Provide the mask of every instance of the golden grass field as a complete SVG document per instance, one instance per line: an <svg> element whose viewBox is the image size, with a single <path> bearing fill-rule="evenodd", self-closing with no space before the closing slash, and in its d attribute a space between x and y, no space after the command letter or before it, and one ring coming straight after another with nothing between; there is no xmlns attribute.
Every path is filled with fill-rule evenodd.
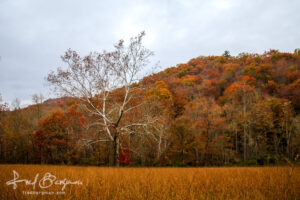
<svg viewBox="0 0 300 200"><path fill-rule="evenodd" d="M183 200L194 199L279 199L300 199L300 167L248 167L216 168L117 168L95 167L58 166L40 165L0 165L0 199L87 199L91 200L96 199L118 200L129 199L145 199L149 200L154 199L162 200L167 199L179 199ZM65 194L55 194L62 190L62 185L53 185L45 189L39 188L39 181L48 172L56 176L56 180L68 179L72 181L81 181L83 185L66 185L64 190ZM39 173L34 191L32 185L27 185L23 182L16 183L18 187L14 190L12 185L7 185L6 182L13 179L13 170L17 171L19 175L18 181L26 179L33 182L37 173ZM49 192L46 194L23 194L30 191L41 192ZM46 181L46 186L51 184Z"/></svg>

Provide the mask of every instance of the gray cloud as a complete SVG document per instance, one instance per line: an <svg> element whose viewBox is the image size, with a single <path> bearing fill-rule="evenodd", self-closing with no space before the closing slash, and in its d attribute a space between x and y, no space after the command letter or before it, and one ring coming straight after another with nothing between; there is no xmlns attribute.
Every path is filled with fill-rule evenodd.
<svg viewBox="0 0 300 200"><path fill-rule="evenodd" d="M128 39L142 30L146 31L145 45L155 52L154 61L159 60L163 68L185 62L194 57L201 55L220 55L227 49L234 55L243 52L261 53L271 48L292 52L300 43L300 15L298 11L300 7L300 1L296 0L283 1L275 0L255 0L251 1L235 0L214 0L210 1L188 0L133 1L127 2L119 0L113 1L71 1L3 0L0 3L0 54L1 58L0 65L0 91L4 100L10 102L17 97L21 99L23 103L30 103L32 94L41 92L46 96L51 96L45 84L44 78L50 70L62 65L60 57L69 47L84 55L91 51L100 51L104 49L111 49L114 43L121 39Z"/></svg>

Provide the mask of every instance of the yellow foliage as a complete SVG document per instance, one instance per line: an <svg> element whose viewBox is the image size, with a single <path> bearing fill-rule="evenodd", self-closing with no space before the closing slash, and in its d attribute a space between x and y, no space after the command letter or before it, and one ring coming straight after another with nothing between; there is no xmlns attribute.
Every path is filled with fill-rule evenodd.
<svg viewBox="0 0 300 200"><path fill-rule="evenodd" d="M184 85L189 86L194 86L195 84L195 79L191 77L189 78L185 78L181 81Z"/></svg>
<svg viewBox="0 0 300 200"><path fill-rule="evenodd" d="M147 91L146 94L148 96L152 96L157 97L161 100L164 101L170 101L170 103L173 99L171 92L168 90L168 86L166 85L164 81L156 81L155 84L155 88L153 88Z"/></svg>

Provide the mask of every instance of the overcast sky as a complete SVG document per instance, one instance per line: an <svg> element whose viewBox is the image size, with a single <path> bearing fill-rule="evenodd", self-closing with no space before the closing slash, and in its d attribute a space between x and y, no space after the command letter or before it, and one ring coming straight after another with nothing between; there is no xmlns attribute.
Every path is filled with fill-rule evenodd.
<svg viewBox="0 0 300 200"><path fill-rule="evenodd" d="M31 103L31 96L35 93L42 93L46 97L54 96L49 91L44 79L49 71L63 65L60 57L69 48L77 51L83 56L92 51L99 51L112 49L113 45L120 39L126 40L143 30L147 31L144 44L156 53L152 61L159 61L163 69L177 64L186 62L190 59L202 55L221 55L225 50L229 50L233 56L241 52L262 53L266 50L275 49L286 52L291 52L300 47L300 0L194 0L169 0L145 1L133 0L129 1L73 0L0 0L0 92L4 101L9 102L16 98L20 99L23 105Z"/></svg>

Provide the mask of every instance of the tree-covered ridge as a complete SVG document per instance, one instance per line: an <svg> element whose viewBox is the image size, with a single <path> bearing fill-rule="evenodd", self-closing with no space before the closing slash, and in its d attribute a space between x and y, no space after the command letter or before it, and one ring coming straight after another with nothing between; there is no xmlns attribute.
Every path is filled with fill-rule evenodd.
<svg viewBox="0 0 300 200"><path fill-rule="evenodd" d="M271 50L261 55L257 54L252 54L242 53L235 57L227 54L227 56L210 56L206 57L202 56L192 59L187 64L180 64L176 67L172 67L144 79L148 83L152 83L158 80L163 81L170 87L173 94L184 93L187 101L191 100L196 96L212 97L221 104L225 104L226 98L225 92L233 83L235 84L240 82L244 79L249 77L252 86L262 94L279 98L284 98L290 100L298 114L300 106L299 91L299 86L298 88L300 75L299 66L299 58L300 50L296 49L294 53L282 53L276 50Z"/></svg>
<svg viewBox="0 0 300 200"><path fill-rule="evenodd" d="M203 56L192 59L187 63L178 65L144 78L139 82L125 87L138 89L134 90L136 98L131 99L129 105L133 108L118 122L122 128L118 129L120 136L119 163L126 165L189 165L193 166L212 165L253 164L274 164L296 159L300 151L300 51L296 49L294 53L283 53L276 50L270 50L261 55L243 53L233 57L227 50L222 56ZM59 109L47 114L45 105L38 103L29 109L17 109L9 112L5 110L5 106L1 106L0 126L0 162L5 163L54 163L100 165L111 165L114 160L114 144L102 137L104 126L96 120L96 115L87 111L89 104L83 106L78 104L78 100L72 98L60 102ZM108 101L111 111L110 119L114 119L118 116L112 106L117 105L121 102L124 92L121 87L112 91ZM87 98L92 104L104 108L97 95Z"/></svg>
<svg viewBox="0 0 300 200"><path fill-rule="evenodd" d="M200 57L191 59L188 63L169 68L144 80L146 84L150 84L160 82L165 84L168 89L166 93L170 93L171 105L172 109L168 109L172 116L171 132L176 138L176 133L180 135L182 147L178 145L172 145L177 153L177 162L181 154L181 163L221 164L242 161L246 162L261 163L276 162L283 159L293 159L299 153L300 87L300 52L297 48L294 53L282 53L275 50L271 50L261 55L242 53L235 57L226 52L221 56Z"/></svg>

